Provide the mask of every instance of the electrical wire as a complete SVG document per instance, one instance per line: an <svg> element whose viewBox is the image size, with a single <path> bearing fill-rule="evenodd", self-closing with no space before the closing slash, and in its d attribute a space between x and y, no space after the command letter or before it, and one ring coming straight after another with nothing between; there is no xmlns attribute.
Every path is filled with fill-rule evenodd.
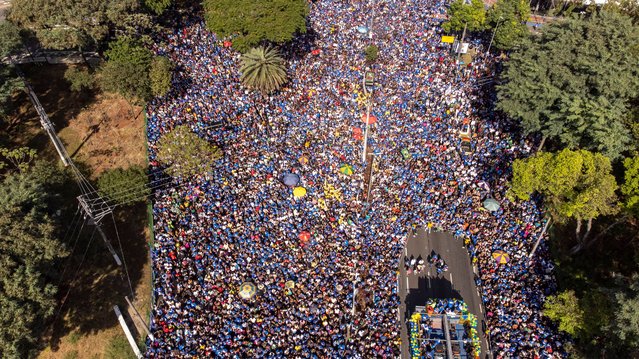
<svg viewBox="0 0 639 359"><path fill-rule="evenodd" d="M49 326L55 325L54 324L61 312L72 288L76 281L81 268L86 258L88 251L93 240L95 236L96 229L95 227L84 252L80 263L73 277L73 280L69 283L69 287L64 297L63 298L54 318Z"/></svg>
<svg viewBox="0 0 639 359"><path fill-rule="evenodd" d="M133 301L135 299L135 295L132 286L124 253L116 223L113 212L111 212L111 216L113 221L113 225L115 230L116 236L122 257L122 260L129 287Z"/></svg>

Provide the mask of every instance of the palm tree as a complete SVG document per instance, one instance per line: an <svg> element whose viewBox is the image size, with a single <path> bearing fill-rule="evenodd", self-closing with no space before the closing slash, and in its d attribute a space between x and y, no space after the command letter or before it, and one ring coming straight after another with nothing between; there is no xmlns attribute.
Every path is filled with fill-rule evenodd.
<svg viewBox="0 0 639 359"><path fill-rule="evenodd" d="M240 80L245 86L259 90L263 94L268 94L280 88L287 80L287 76L285 66L285 61L281 56L278 50L274 48L261 46L250 50L242 55L241 75Z"/></svg>

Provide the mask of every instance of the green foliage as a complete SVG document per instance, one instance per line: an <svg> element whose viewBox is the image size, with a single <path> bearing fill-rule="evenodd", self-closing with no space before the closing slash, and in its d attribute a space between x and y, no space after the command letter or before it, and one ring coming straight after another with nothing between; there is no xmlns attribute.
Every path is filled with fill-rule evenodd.
<svg viewBox="0 0 639 359"><path fill-rule="evenodd" d="M559 329L573 336L577 335L579 331L583 330L585 324L584 319L585 315L584 311L580 308L579 303L574 291L570 290L558 294L547 297L545 303L544 302L543 314L552 320L559 322Z"/></svg>
<svg viewBox="0 0 639 359"><path fill-rule="evenodd" d="M159 15L163 13L171 4L173 0L143 0L143 2L144 6L152 11L156 14Z"/></svg>
<svg viewBox="0 0 639 359"><path fill-rule="evenodd" d="M530 36L530 32L525 23L528 19L530 15L530 9L529 2L524 0L498 0L493 7L489 8L486 18L487 25L492 29L496 29L493 46L502 50L508 50L518 43Z"/></svg>
<svg viewBox="0 0 639 359"><path fill-rule="evenodd" d="M17 170L21 172L28 170L30 166L37 156L36 150L28 147L10 148L12 149L0 147L0 169L3 169L8 166L12 167L12 169Z"/></svg>
<svg viewBox="0 0 639 359"><path fill-rule="evenodd" d="M366 60L370 63L372 63L376 61L378 57L379 52L379 48L375 45L370 45L366 47L365 52Z"/></svg>
<svg viewBox="0 0 639 359"><path fill-rule="evenodd" d="M556 154L541 152L529 158L515 160L513 164L513 177L508 195L512 198L516 197L522 200L529 200L531 194L536 192L543 195L548 209L555 219L560 221L569 218L573 218L579 221L583 219L593 219L601 215L613 214L617 212L615 191L617 186L609 159L603 155L583 150L575 151L566 149Z"/></svg>
<svg viewBox="0 0 639 359"><path fill-rule="evenodd" d="M511 55L502 76L505 83L499 86L497 108L520 120L525 133L540 133L568 148L582 148L602 153L613 159L628 148L631 137L625 118L629 115L629 102L638 95L639 83L639 52L632 49L639 41L639 27L633 23L629 17L616 13L601 12L586 18L571 18L553 22L543 27L540 35L523 42Z"/></svg>
<svg viewBox="0 0 639 359"><path fill-rule="evenodd" d="M267 48L259 47L254 48L242 55L241 75L240 79L245 86L256 89L265 94L267 94L277 90L287 81L287 77L284 60L277 49L269 47Z"/></svg>
<svg viewBox="0 0 639 359"><path fill-rule="evenodd" d="M13 94L24 87L24 85L20 78L16 75L13 66L0 66L0 124L2 120L9 112L11 101L10 101Z"/></svg>
<svg viewBox="0 0 639 359"><path fill-rule="evenodd" d="M151 91L152 95L157 97L166 95L171 88L171 84L173 65L169 59L165 57L155 57L152 63L149 74L150 80Z"/></svg>
<svg viewBox="0 0 639 359"><path fill-rule="evenodd" d="M19 28L10 22L8 21L2 21L0 24L0 57L4 57L14 53L22 47L22 41Z"/></svg>
<svg viewBox="0 0 639 359"><path fill-rule="evenodd" d="M442 28L448 33L452 31L462 31L466 25L468 31L479 31L484 30L486 18L486 13L483 2L482 0L471 0L470 4L466 4L466 0L456 0L449 7L448 12L449 20L442 24Z"/></svg>
<svg viewBox="0 0 639 359"><path fill-rule="evenodd" d="M64 359L78 359L79 357L79 353L77 350L74 350L67 352L64 357Z"/></svg>
<svg viewBox="0 0 639 359"><path fill-rule="evenodd" d="M639 216L639 156L633 156L635 157L625 159L623 163L625 168L624 182L621 186L621 192L624 197L623 205L624 209L636 216Z"/></svg>
<svg viewBox="0 0 639 359"><path fill-rule="evenodd" d="M148 100L151 96L151 87L149 73L153 56L150 50L146 49L137 41L129 37L122 37L109 44L109 50L105 53L108 60L101 68L101 76L102 86L106 91L117 92L129 99L136 98L143 101Z"/></svg>
<svg viewBox="0 0 639 359"><path fill-rule="evenodd" d="M144 169L138 166L133 166L127 169L120 168L108 170L101 174L98 180L98 190L101 196L104 196L118 203L122 203L131 205L136 203L145 201L145 197L150 194L147 175ZM136 189L132 191L126 189Z"/></svg>
<svg viewBox="0 0 639 359"><path fill-rule="evenodd" d="M100 1L86 0L61 1L57 0L13 0L11 9L8 15L8 19L20 26L33 31L38 39L46 48L59 49L66 49L98 45L109 38L112 33L122 33L136 35L143 33L151 26L150 16L140 13L141 9L140 2L135 0L106 0Z"/></svg>
<svg viewBox="0 0 639 359"><path fill-rule="evenodd" d="M187 178L194 175L211 171L216 160L222 158L223 153L217 146L213 145L201 138L191 131L189 127L185 125L175 127L172 131L162 136L157 144L157 155L160 162L167 166L166 172L175 177L183 177Z"/></svg>
<svg viewBox="0 0 639 359"><path fill-rule="evenodd" d="M135 359L135 356L128 342L128 341L124 335L118 334L111 339L105 353L104 359Z"/></svg>
<svg viewBox="0 0 639 359"><path fill-rule="evenodd" d="M296 33L306 33L306 17L309 11L307 1L303 0L203 0L207 28L221 37L235 36L233 40L233 47L242 53L265 41L280 44L290 41Z"/></svg>
<svg viewBox="0 0 639 359"><path fill-rule="evenodd" d="M75 67L69 67L65 72L64 77L70 84L71 90L75 92L79 92L93 89L95 82L93 76L88 69Z"/></svg>
<svg viewBox="0 0 639 359"><path fill-rule="evenodd" d="M50 180L36 171L29 173L12 173L1 180L0 199L3 214L0 218L0 324L2 330L0 337L0 350L6 358L22 358L31 356L44 321L52 315L56 304L55 294L57 289L52 283L56 262L68 255L67 249L56 239L54 224L44 210L47 206L47 194L42 194L13 198L8 198L17 191L12 187L25 181L40 181L39 186L29 186L43 188L48 185L45 181ZM37 198L37 203L31 203ZM13 204L7 207L7 202Z"/></svg>
<svg viewBox="0 0 639 359"><path fill-rule="evenodd" d="M639 275L636 275L631 278L630 283L626 290L618 291L615 296L617 307L613 324L611 328L613 333L623 342L629 346L635 348L639 348Z"/></svg>

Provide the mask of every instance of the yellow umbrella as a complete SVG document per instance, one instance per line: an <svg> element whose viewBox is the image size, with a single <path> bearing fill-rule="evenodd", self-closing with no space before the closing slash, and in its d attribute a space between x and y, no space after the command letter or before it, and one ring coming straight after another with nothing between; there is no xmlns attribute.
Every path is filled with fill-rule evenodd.
<svg viewBox="0 0 639 359"><path fill-rule="evenodd" d="M296 187L293 192L293 194L296 198L300 198L306 195L307 192L305 188L303 187Z"/></svg>
<svg viewBox="0 0 639 359"><path fill-rule="evenodd" d="M308 163L309 161L308 157L304 155L302 156L298 159L298 160L300 164L304 165Z"/></svg>
<svg viewBox="0 0 639 359"><path fill-rule="evenodd" d="M497 264L504 264L508 262L510 260L509 255L509 254L502 250L498 250L492 253L492 257L496 260Z"/></svg>

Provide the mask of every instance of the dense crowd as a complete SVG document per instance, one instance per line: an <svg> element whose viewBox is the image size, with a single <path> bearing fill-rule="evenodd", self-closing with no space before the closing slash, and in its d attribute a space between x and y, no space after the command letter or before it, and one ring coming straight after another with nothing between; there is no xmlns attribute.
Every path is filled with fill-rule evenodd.
<svg viewBox="0 0 639 359"><path fill-rule="evenodd" d="M146 358L221 357L395 358L400 352L400 324L398 320L397 272L405 236L413 227L433 224L468 240L468 247L480 269L480 283L494 352L501 358L564 357L560 338L539 315L545 295L553 291L551 265L544 260L546 248L542 245L530 266L525 255L541 231L541 216L534 202L512 203L503 198L511 161L530 152L530 145L510 134L507 121L490 112L490 94L479 91L478 80L494 74L494 58L483 54L480 42L472 44L478 52L472 63L457 67L449 45L441 43L440 15L445 13L446 1L424 0L331 1L320 0L310 3L310 32L285 48L290 82L277 93L263 97L239 84L239 55L208 31L199 19L184 18L157 42L156 53L168 56L177 64L171 93L150 102L147 108L150 164L160 167L155 157L157 139L176 125L185 124L202 137L220 146L226 155L209 172L190 178L179 178L174 185L156 191L153 202L155 245L153 252L155 303L152 316L155 340L148 343ZM375 157L370 195L364 188L366 165L362 162L363 97L362 80L365 70L364 48L372 42L380 47L380 57L372 67L378 84L371 102L378 123L371 126L368 143ZM459 133L466 119L473 129L473 155L464 155L459 148ZM278 179L289 172L299 175L307 196L299 198ZM257 294L247 301L238 296L238 287L245 282L256 283ZM510 254L511 262L497 267L490 254L499 248ZM482 201L491 195L501 203L501 209L492 213L482 209ZM357 31L358 25L370 26L372 16L372 38ZM351 165L355 173L349 176L338 171L343 164ZM307 243L298 239L301 232L312 234ZM399 152L404 148L412 154L407 161ZM286 281L294 281L294 288L285 288ZM221 129L211 125L220 121L225 124Z"/></svg>

